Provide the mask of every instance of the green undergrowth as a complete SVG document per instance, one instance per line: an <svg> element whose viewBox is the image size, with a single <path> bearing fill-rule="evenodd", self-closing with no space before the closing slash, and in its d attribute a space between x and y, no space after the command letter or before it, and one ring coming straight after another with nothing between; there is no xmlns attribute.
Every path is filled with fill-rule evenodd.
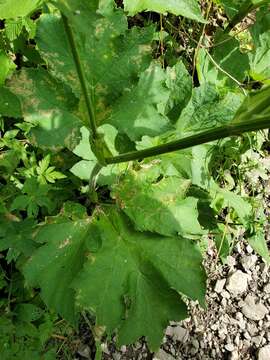
<svg viewBox="0 0 270 360"><path fill-rule="evenodd" d="M188 316L185 298L196 300L205 308L206 277L203 260L208 237L214 238L220 260L225 263L240 232L265 262L270 262L264 231L267 218L257 183L250 180L255 173L261 184L267 181L270 168L262 159L269 153L268 129L270 122L270 29L269 2L218 1L199 5L196 0L168 1L105 1L67 0L49 1L29 0L22 2L7 0L0 2L0 242L0 346L2 359L70 359L78 347L77 339L81 313L88 314L95 319L90 325L96 341L97 350L96 359L100 357L100 341L114 337L118 345L131 344L144 336L152 352L158 349L169 321L180 321ZM247 18L251 11L254 19Z"/></svg>

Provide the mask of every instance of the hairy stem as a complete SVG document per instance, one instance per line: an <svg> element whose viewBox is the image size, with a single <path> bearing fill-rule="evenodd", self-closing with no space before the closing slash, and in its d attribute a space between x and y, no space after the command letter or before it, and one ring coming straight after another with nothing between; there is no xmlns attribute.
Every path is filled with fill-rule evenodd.
<svg viewBox="0 0 270 360"><path fill-rule="evenodd" d="M175 151L184 149L198 145L221 139L232 136L237 136L243 133L251 131L255 131L265 129L270 127L270 116L258 116L252 121L248 120L245 122L238 123L236 122L232 124L219 127L202 132L185 138L157 146L152 147L144 150L132 152L127 153L105 159L107 164L111 164L125 162L135 160L140 160L145 158L164 154Z"/></svg>
<svg viewBox="0 0 270 360"><path fill-rule="evenodd" d="M256 9L264 5L265 5L269 4L269 0L263 0L258 2L254 4L251 0L246 0L240 8L238 12L232 19L225 30L225 33L228 33L240 22L251 12Z"/></svg>
<svg viewBox="0 0 270 360"><path fill-rule="evenodd" d="M80 59L78 51L76 45L73 33L67 18L63 13L61 14L65 30L69 43L73 58L76 68L77 73L80 83L82 92L85 102L87 110L89 124L92 133L93 139L97 139L98 136L95 118L95 114L94 105L92 100L92 96L89 92L85 75Z"/></svg>

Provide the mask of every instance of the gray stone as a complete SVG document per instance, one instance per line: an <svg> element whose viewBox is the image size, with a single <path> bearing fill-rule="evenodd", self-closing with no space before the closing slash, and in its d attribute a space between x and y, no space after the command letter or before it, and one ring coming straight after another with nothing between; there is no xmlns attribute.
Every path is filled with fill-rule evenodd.
<svg viewBox="0 0 270 360"><path fill-rule="evenodd" d="M175 360L175 358L173 356L166 352L162 349L160 349L155 355L153 359L154 360Z"/></svg>
<svg viewBox="0 0 270 360"><path fill-rule="evenodd" d="M234 339L234 343L239 349L240 337L239 332Z"/></svg>
<svg viewBox="0 0 270 360"><path fill-rule="evenodd" d="M226 281L226 279L220 279L219 281L218 279L215 285L214 291L217 293L221 293L225 285Z"/></svg>
<svg viewBox="0 0 270 360"><path fill-rule="evenodd" d="M230 343L228 344L227 344L224 346L226 350L230 352L234 351L234 345Z"/></svg>
<svg viewBox="0 0 270 360"><path fill-rule="evenodd" d="M224 289L221 293L221 295L223 298L230 299L231 296L229 292L225 290Z"/></svg>
<svg viewBox="0 0 270 360"><path fill-rule="evenodd" d="M234 257L230 256L228 256L226 260L228 266L230 267L234 267L236 263L236 261Z"/></svg>
<svg viewBox="0 0 270 360"><path fill-rule="evenodd" d="M173 326L175 327L169 326L166 331L166 335L170 336L175 340L183 343L187 341L189 334L188 330L178 325L179 326Z"/></svg>
<svg viewBox="0 0 270 360"><path fill-rule="evenodd" d="M199 348L199 344L200 345L198 340L197 339L193 339L192 342L192 347L190 351L191 354L194 355L198 352Z"/></svg>
<svg viewBox="0 0 270 360"><path fill-rule="evenodd" d="M233 274L229 276L226 287L229 292L234 295L239 295L243 293L247 290L248 284L248 275L240 270L238 270L233 273Z"/></svg>
<svg viewBox="0 0 270 360"><path fill-rule="evenodd" d="M262 342L263 338L261 335L257 335L259 336L252 337L251 341L258 347Z"/></svg>
<svg viewBox="0 0 270 360"><path fill-rule="evenodd" d="M247 323L247 329L248 331L251 336L255 336L258 332L258 330L257 326L253 323Z"/></svg>
<svg viewBox="0 0 270 360"><path fill-rule="evenodd" d="M251 295L247 295L247 296L244 302L245 303L242 309L243 314L249 319L253 320L258 321L264 318L267 313L268 313L268 309L260 302L257 303L255 297Z"/></svg>
<svg viewBox="0 0 270 360"><path fill-rule="evenodd" d="M270 293L270 283L264 286L264 292L268 294Z"/></svg>
<svg viewBox="0 0 270 360"><path fill-rule="evenodd" d="M224 308L226 308L227 304L227 300L224 298L222 298L221 302L221 306Z"/></svg>
<svg viewBox="0 0 270 360"><path fill-rule="evenodd" d="M253 252L253 248L249 245L247 245L246 250L247 252L251 254Z"/></svg>
<svg viewBox="0 0 270 360"><path fill-rule="evenodd" d="M257 256L255 255L247 255L243 256L241 261L242 265L244 268L244 269L248 270L254 268L255 265L257 260Z"/></svg>
<svg viewBox="0 0 270 360"><path fill-rule="evenodd" d="M233 360L238 360L239 359L239 355L237 350L235 350L230 354L230 358L228 359Z"/></svg>
<svg viewBox="0 0 270 360"><path fill-rule="evenodd" d="M243 314L239 312L237 312L236 315L236 320L237 318L239 328L243 330L246 328L246 322L243 317Z"/></svg>
<svg viewBox="0 0 270 360"><path fill-rule="evenodd" d="M245 333L243 334L245 338L245 339L250 340L251 338L250 334L246 331L247 332L243 332Z"/></svg>

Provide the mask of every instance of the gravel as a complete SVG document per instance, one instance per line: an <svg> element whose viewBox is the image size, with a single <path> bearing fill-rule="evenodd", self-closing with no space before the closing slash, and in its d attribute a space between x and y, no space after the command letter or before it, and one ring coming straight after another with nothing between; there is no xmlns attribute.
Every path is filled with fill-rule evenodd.
<svg viewBox="0 0 270 360"><path fill-rule="evenodd" d="M263 347L259 350L258 355L258 360L269 360L270 358L270 345L268 345Z"/></svg>
<svg viewBox="0 0 270 360"><path fill-rule="evenodd" d="M231 255L227 257L226 263L221 264L216 250L210 237L204 265L208 274L208 288L206 296L207 309L202 309L197 302L187 301L190 318L178 323L172 322L165 332L163 344L156 354L150 353L144 338L132 346L128 346L125 352L117 350L114 342L102 345L107 351L103 353L103 360L134 360L152 359L161 360L270 360L270 273L269 266L259 255L254 253L252 248L245 239L243 230L240 226L234 233L234 245ZM258 177L256 184L256 191L264 205L264 212L269 218L270 214L269 200L270 196L270 181L262 183ZM270 225L266 230L266 239L270 244ZM270 156L269 159L269 168L270 172Z"/></svg>
<svg viewBox="0 0 270 360"><path fill-rule="evenodd" d="M219 279L221 280L217 280L214 290L217 293L221 293L225 285L226 281L226 279Z"/></svg>
<svg viewBox="0 0 270 360"><path fill-rule="evenodd" d="M256 255L247 243L243 240L237 243L227 263L222 266L217 260L217 254L209 238L210 248L205 261L205 265L208 275L207 309L202 309L197 302L190 301L187 303L190 315L188 319L178 323L172 322L166 331L163 344L157 354L151 354L148 350L145 342L140 341L133 346L127 346L125 352L116 350L116 346L108 346L104 349L112 349L103 353L103 359L132 360L150 359L163 360L270 360L270 274L269 267L260 256Z"/></svg>
<svg viewBox="0 0 270 360"><path fill-rule="evenodd" d="M246 299L244 301L244 305L242 309L243 314L249 319L252 320L258 321L263 319L268 312L268 309L262 304L264 303L258 302L258 301L256 297L252 295L247 295Z"/></svg>

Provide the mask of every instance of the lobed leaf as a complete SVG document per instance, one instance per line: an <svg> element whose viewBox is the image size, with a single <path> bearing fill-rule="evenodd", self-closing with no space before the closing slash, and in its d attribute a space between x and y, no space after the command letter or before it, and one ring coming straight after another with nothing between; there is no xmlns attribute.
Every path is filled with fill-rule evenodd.
<svg viewBox="0 0 270 360"><path fill-rule="evenodd" d="M94 91L96 100L96 114L99 124L105 121L111 112L110 108L117 98L119 98L124 90L130 88L137 80L138 75L150 64L151 42L155 31L151 26L143 29L134 28L128 30L126 18L120 10L114 12L107 17L99 15L84 2L82 2L84 7L81 11L79 5L75 8L76 16L64 7L69 17L69 21L74 30L80 58L82 62L90 91ZM80 97L80 85L77 77L76 70L64 30L61 18L54 15L43 15L39 21L37 32L37 44L53 75L72 87L74 93Z"/></svg>
<svg viewBox="0 0 270 360"><path fill-rule="evenodd" d="M98 209L92 219L88 218L74 221L59 218L57 223L42 225L35 234L35 240L43 244L29 260L25 267L24 271L27 281L32 285L41 286L42 290L41 295L47 305L54 308L68 319L74 321L76 308L74 300L76 296L76 304L95 313L98 326L105 326L109 335L117 330L119 343L130 343L136 341L140 336L147 336L152 350L156 350L162 339L164 329L170 320L180 320L186 316L186 308L181 298L180 292L204 304L205 276L201 266L202 259L198 247L192 241L179 236L167 237L158 236L148 233L138 233L133 230L125 216L110 206L103 209Z"/></svg>
<svg viewBox="0 0 270 360"><path fill-rule="evenodd" d="M200 254L195 245L189 240L178 237L167 238L155 236L145 233L138 233L134 232L123 216L111 207L105 212L99 213L94 221L95 227L95 236L101 244L100 248L85 265L84 269L75 285L78 292L77 301L83 306L94 310L97 316L97 324L106 326L108 332L111 333L115 327L119 327L119 343L133 342L143 335L147 337L151 349L157 349L162 338L163 330L169 320L173 318L182 319L185 315L185 306L177 292L182 292L192 297L199 297L203 302L204 274L197 265L201 262ZM190 287L191 280L194 286ZM190 272L191 266L194 271Z"/></svg>

